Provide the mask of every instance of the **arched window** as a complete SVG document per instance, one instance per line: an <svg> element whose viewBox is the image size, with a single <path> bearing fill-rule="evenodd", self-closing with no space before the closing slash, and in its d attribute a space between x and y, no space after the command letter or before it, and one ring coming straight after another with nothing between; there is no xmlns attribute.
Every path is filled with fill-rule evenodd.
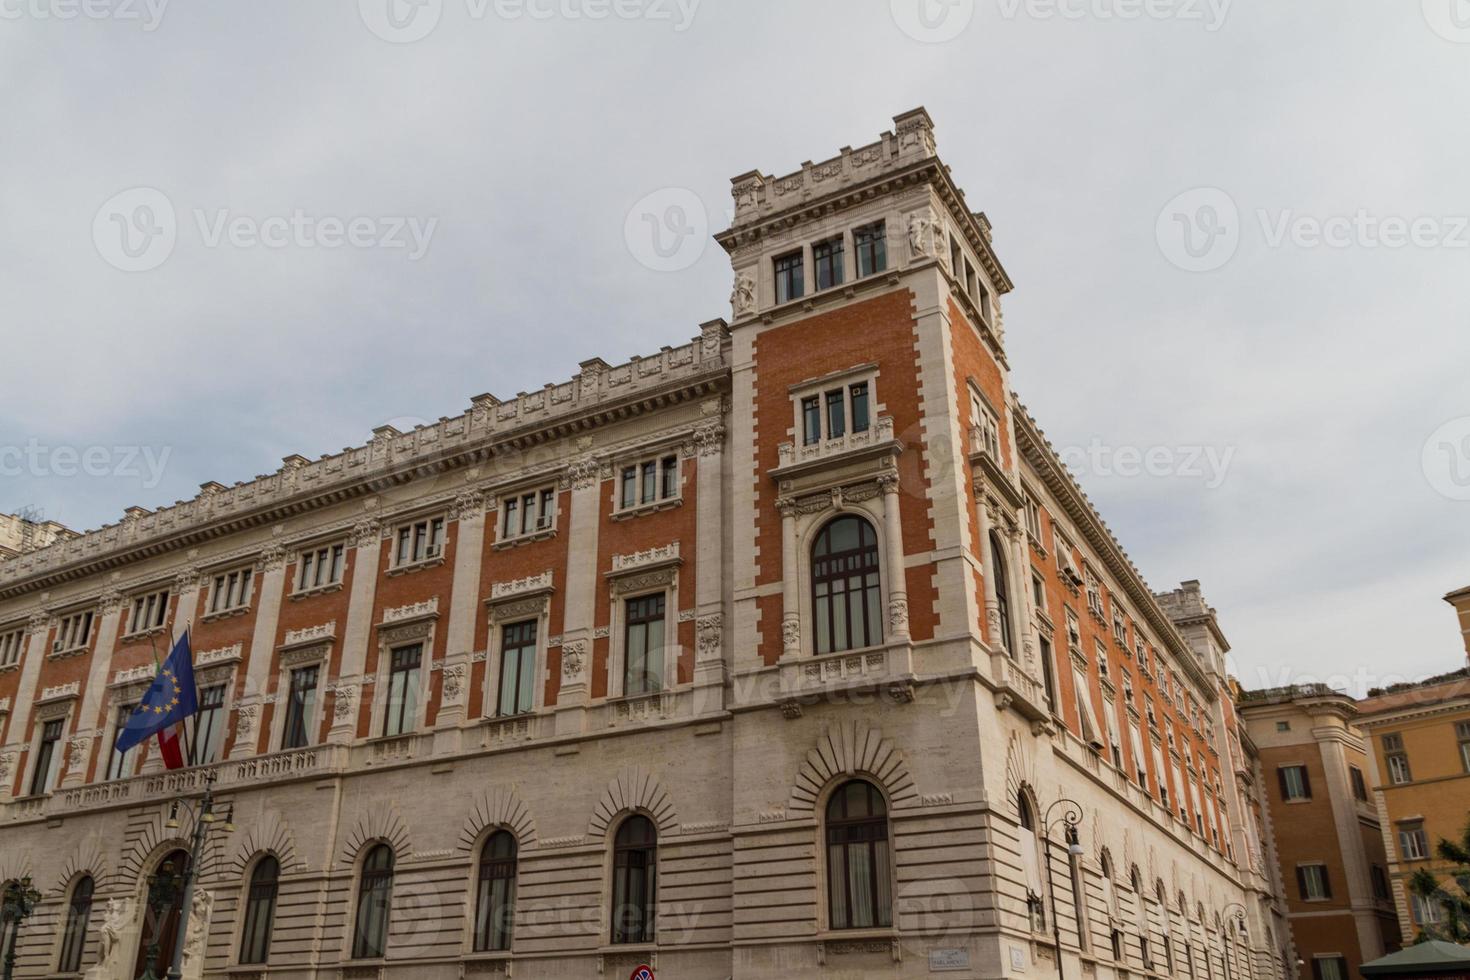
<svg viewBox="0 0 1470 980"><path fill-rule="evenodd" d="M356 959L380 958L385 955L389 921L393 878L394 854L387 844L377 844L371 848L363 862L358 899L352 957Z"/></svg>
<svg viewBox="0 0 1470 980"><path fill-rule="evenodd" d="M491 835L482 847L477 880L476 913L474 940L474 950L479 951L504 951L510 949L512 931L517 854L517 841L509 831L501 830Z"/></svg>
<svg viewBox="0 0 1470 980"><path fill-rule="evenodd" d="M994 585L999 613L1000 627L1000 640L1007 652L1015 654L1013 639L1010 606L1008 576L1000 538L995 532L991 530L990 539Z"/></svg>
<svg viewBox="0 0 1470 980"><path fill-rule="evenodd" d="M648 818L636 814L627 818L618 829L614 845L611 936L613 944L652 943L655 937L656 868L657 830Z"/></svg>
<svg viewBox="0 0 1470 980"><path fill-rule="evenodd" d="M76 973L80 971L90 917L94 890L94 879L88 875L79 879L73 888L69 904L58 968L59 973Z"/></svg>
<svg viewBox="0 0 1470 980"><path fill-rule="evenodd" d="M882 625L879 577L879 552L876 533L867 521L855 516L841 516L829 522L817 536L812 552L812 578L815 631L815 650L818 654L850 650L882 643Z"/></svg>
<svg viewBox="0 0 1470 980"><path fill-rule="evenodd" d="M887 810L883 796L873 784L860 780L853 780L837 788L826 806L826 832L830 928L836 929L885 927L891 925L891 888Z"/></svg>
<svg viewBox="0 0 1470 980"><path fill-rule="evenodd" d="M1027 902L1032 928L1037 931L1045 930L1045 908L1042 896L1041 869L1035 812L1029 795L1024 789L1017 794L1018 820L1018 844L1027 892Z"/></svg>
<svg viewBox="0 0 1470 980"><path fill-rule="evenodd" d="M275 856L266 855L256 865L252 873L245 901L245 912L241 940L239 960L241 964L265 964L268 959L275 907L277 898L280 866Z"/></svg>
<svg viewBox="0 0 1470 980"><path fill-rule="evenodd" d="M149 953L156 936L157 946L157 975L162 975L172 962L175 941L178 936L181 916L181 901L177 899L164 911L162 916L155 915L151 910L145 910L143 919L144 925L139 939L133 976L141 976L150 964ZM188 853L180 849L170 852L155 865L153 873L165 878L172 877L181 896L183 884L183 876L188 869L189 859Z"/></svg>

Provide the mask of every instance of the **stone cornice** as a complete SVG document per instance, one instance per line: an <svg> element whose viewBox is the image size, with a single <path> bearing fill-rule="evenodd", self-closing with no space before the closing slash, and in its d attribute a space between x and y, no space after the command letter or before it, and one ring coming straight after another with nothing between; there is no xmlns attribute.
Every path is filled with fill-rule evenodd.
<svg viewBox="0 0 1470 980"><path fill-rule="evenodd" d="M1146 619L1158 640L1167 646L1174 659L1195 684L1201 694L1212 703L1218 698L1218 693L1191 647L1159 604L1155 596L1090 501L1060 459L1023 405L1018 402L1014 404L1014 426L1019 452L1027 461L1130 600L1135 615Z"/></svg>
<svg viewBox="0 0 1470 980"><path fill-rule="evenodd" d="M252 528L271 524L315 509L363 497L423 476L462 468L478 461L580 433L621 419L724 392L729 386L728 328L722 319L705 324L693 342L613 367L594 359L569 381L502 401L490 395L477 396L466 413L403 433L384 425L367 444L310 462L294 455L275 473L229 487L206 483L197 497L152 512L132 507L120 522L0 563L0 599L12 598Z"/></svg>

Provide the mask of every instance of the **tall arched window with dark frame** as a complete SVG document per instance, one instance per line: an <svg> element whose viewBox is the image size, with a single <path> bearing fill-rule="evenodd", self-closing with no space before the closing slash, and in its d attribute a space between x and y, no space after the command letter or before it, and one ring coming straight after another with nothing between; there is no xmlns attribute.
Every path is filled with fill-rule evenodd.
<svg viewBox="0 0 1470 980"><path fill-rule="evenodd" d="M68 906L66 923L58 965L58 972L64 974L79 973L88 930L95 886L94 879L89 875L84 875L73 886ZM0 947L1 954L5 947Z"/></svg>
<svg viewBox="0 0 1470 980"><path fill-rule="evenodd" d="M352 953L353 959L376 959L385 956L388 934L394 873L394 853L387 844L377 844L370 849L363 862L358 895Z"/></svg>
<svg viewBox="0 0 1470 980"><path fill-rule="evenodd" d="M994 590L996 595L1000 626L1000 640L1006 651L1012 655L1016 653L1014 644L1009 587L1009 579L1000 536L994 531L990 531L990 543L994 581Z"/></svg>
<svg viewBox="0 0 1470 980"><path fill-rule="evenodd" d="M828 800L825 817L825 832L827 852L829 924L833 930L886 927L892 924L892 893L889 831L886 801L877 787L865 780L852 780L838 787Z"/></svg>
<svg viewBox="0 0 1470 980"><path fill-rule="evenodd" d="M614 839L611 923L611 941L615 944L654 943L656 934L655 909L657 890L657 831L652 821L641 814L632 814L622 822Z"/></svg>
<svg viewBox="0 0 1470 980"><path fill-rule="evenodd" d="M241 935L239 960L240 964L265 964L268 960L270 943L278 891L280 866L278 861L273 855L265 855L256 864L252 872L245 900L245 912Z"/></svg>
<svg viewBox="0 0 1470 980"><path fill-rule="evenodd" d="M518 847L516 839L509 831L499 830L492 834L482 846L478 871L475 913L474 948L477 952L510 950L513 929L514 900Z"/></svg>
<svg viewBox="0 0 1470 980"><path fill-rule="evenodd" d="M839 652L882 644L883 638L879 548L876 531L868 521L855 515L842 515L828 522L817 535L812 546L811 563L815 653L820 654Z"/></svg>

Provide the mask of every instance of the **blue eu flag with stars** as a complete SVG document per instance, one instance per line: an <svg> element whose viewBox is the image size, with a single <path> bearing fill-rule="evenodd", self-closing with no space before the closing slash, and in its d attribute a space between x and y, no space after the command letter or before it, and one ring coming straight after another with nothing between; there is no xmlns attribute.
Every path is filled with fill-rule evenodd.
<svg viewBox="0 0 1470 980"><path fill-rule="evenodd" d="M124 752L197 712L197 698L188 631L179 637L148 690L125 724L115 743L115 751Z"/></svg>

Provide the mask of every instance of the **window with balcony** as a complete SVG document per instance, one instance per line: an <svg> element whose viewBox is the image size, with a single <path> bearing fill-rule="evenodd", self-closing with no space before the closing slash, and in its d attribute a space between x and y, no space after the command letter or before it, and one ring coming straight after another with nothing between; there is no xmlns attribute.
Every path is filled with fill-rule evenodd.
<svg viewBox="0 0 1470 980"><path fill-rule="evenodd" d="M53 646L54 653L78 649L86 646L90 640L93 621L93 612L87 611L66 616L60 620Z"/></svg>
<svg viewBox="0 0 1470 980"><path fill-rule="evenodd" d="M0 635L0 669L11 667L18 665L24 650L26 635L26 631L22 628L10 631Z"/></svg>
<svg viewBox="0 0 1470 980"><path fill-rule="evenodd" d="M886 226L883 220L854 229L853 234L856 263L856 272L859 279L886 271Z"/></svg>
<svg viewBox="0 0 1470 980"><path fill-rule="evenodd" d="M416 729L420 688L423 647L421 643L393 649L390 653L388 681L388 694L385 710L383 734L388 737L405 734Z"/></svg>
<svg viewBox="0 0 1470 980"><path fill-rule="evenodd" d="M282 749L302 748L310 744L313 732L314 713L320 666L312 665L291 671L282 740Z"/></svg>
<svg viewBox="0 0 1470 980"><path fill-rule="evenodd" d="M36 759L29 788L30 795L37 796L42 795L50 791L56 765L59 760L58 752L64 729L64 719L54 719L44 722L36 753Z"/></svg>
<svg viewBox="0 0 1470 980"><path fill-rule="evenodd" d="M663 689L663 677L666 625L666 595L661 592L626 600L625 608L624 637L624 673L623 694L633 696L654 693Z"/></svg>
<svg viewBox="0 0 1470 980"><path fill-rule="evenodd" d="M537 620L527 620L502 627L502 651L497 703L497 715L508 716L533 711L537 650Z"/></svg>
<svg viewBox="0 0 1470 980"><path fill-rule="evenodd" d="M503 502L503 511L500 523L500 539L504 541L537 534L554 529L557 509L556 504L556 492L554 486L507 496Z"/></svg>
<svg viewBox="0 0 1470 980"><path fill-rule="evenodd" d="M107 756L105 777L108 781L130 777L136 775L141 744L136 744L122 752L116 750L117 739L124 733L126 723L138 705L129 703L120 706L116 709L114 727L112 737L112 749Z"/></svg>
<svg viewBox="0 0 1470 980"><path fill-rule="evenodd" d="M217 574L213 578L210 592L209 615L247 609L251 600L251 588L253 580L253 570L247 567Z"/></svg>
<svg viewBox="0 0 1470 980"><path fill-rule="evenodd" d="M881 644L882 640L879 552L875 529L865 519L848 515L830 521L817 536L812 549L811 567L815 632L814 649L819 655Z"/></svg>
<svg viewBox="0 0 1470 980"><path fill-rule="evenodd" d="M132 604L127 634L137 634L163 627L167 616L170 592L166 589L144 595L135 597Z"/></svg>
<svg viewBox="0 0 1470 980"><path fill-rule="evenodd" d="M303 592L330 587L341 583L343 575L345 550L345 544L337 543L304 550L300 556L297 575L296 591Z"/></svg>
<svg viewBox="0 0 1470 980"><path fill-rule="evenodd" d="M198 692L198 710L192 720L193 733L189 748L191 765L204 765L218 761L219 753L223 740L225 715L224 706L226 688L223 683L200 688Z"/></svg>
<svg viewBox="0 0 1470 980"><path fill-rule="evenodd" d="M972 450L983 452L999 463L1000 457L1000 437L998 416L989 406L978 390L972 386L970 390L973 443Z"/></svg>
<svg viewBox="0 0 1470 980"><path fill-rule="evenodd" d="M812 445L841 438L849 433L864 433L870 429L872 422L872 406L869 381L863 380L802 397L799 404L802 429L801 437L803 445Z"/></svg>
<svg viewBox="0 0 1470 980"><path fill-rule="evenodd" d="M394 567L402 567L427 562L442 557L444 545L445 520L442 516L413 521L398 528L395 535L396 545L394 555Z"/></svg>
<svg viewBox="0 0 1470 980"><path fill-rule="evenodd" d="M996 597L999 625L999 642L1007 653L1014 657L1018 652L1014 640L1007 564L1004 555L1004 547L998 533L990 531L990 546L992 563L993 587Z"/></svg>
<svg viewBox="0 0 1470 980"><path fill-rule="evenodd" d="M775 303L781 304L801 298L804 294L803 253L800 250L774 258L773 263L775 282Z"/></svg>
<svg viewBox="0 0 1470 980"><path fill-rule="evenodd" d="M812 250L816 287L818 291L829 289L844 284L844 242L841 236L813 244Z"/></svg>
<svg viewBox="0 0 1470 980"><path fill-rule="evenodd" d="M620 490L620 510L628 510L675 500L681 495L678 455L670 455L626 465L621 469Z"/></svg>

